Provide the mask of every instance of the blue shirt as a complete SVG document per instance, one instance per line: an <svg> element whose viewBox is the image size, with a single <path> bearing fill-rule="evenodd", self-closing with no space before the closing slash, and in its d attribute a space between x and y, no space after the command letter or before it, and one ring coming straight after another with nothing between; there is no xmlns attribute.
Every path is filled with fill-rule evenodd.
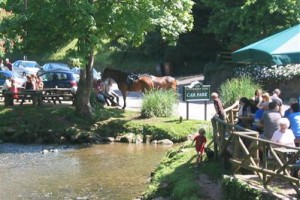
<svg viewBox="0 0 300 200"><path fill-rule="evenodd" d="M262 109L260 109L255 112L255 117L253 118L260 120L264 112L264 110Z"/></svg>
<svg viewBox="0 0 300 200"><path fill-rule="evenodd" d="M288 117L289 120L291 124L291 128L293 132L296 137L300 137L300 112L295 112L297 113L290 113Z"/></svg>

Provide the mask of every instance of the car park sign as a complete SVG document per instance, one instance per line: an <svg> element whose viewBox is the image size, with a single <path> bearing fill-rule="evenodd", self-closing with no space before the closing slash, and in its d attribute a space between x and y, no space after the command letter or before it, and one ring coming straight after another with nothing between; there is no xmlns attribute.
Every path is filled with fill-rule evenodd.
<svg viewBox="0 0 300 200"><path fill-rule="evenodd" d="M186 101L208 101L210 98L210 85L204 85L200 82L196 81L197 82L193 82L189 85L184 87L183 92L183 100Z"/></svg>

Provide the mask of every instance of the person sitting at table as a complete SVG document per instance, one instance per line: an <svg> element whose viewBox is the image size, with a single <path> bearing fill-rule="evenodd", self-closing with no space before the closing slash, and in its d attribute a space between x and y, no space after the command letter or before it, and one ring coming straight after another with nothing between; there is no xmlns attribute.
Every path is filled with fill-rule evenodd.
<svg viewBox="0 0 300 200"><path fill-rule="evenodd" d="M26 90L35 90L35 85L32 80L32 77L30 76L26 76L27 80L24 84L25 91Z"/></svg>
<svg viewBox="0 0 300 200"><path fill-rule="evenodd" d="M264 103L268 103L272 102L272 101L268 92L266 92L262 94L262 99L257 106L259 109L263 109L263 107Z"/></svg>
<svg viewBox="0 0 300 200"><path fill-rule="evenodd" d="M287 118L289 117L289 113L290 114L293 112L291 106L296 103L298 103L298 100L295 98L290 98L289 102L289 106L290 106L286 111L285 109L284 117Z"/></svg>
<svg viewBox="0 0 300 200"><path fill-rule="evenodd" d="M8 79L7 77L2 88L2 93L5 94L5 92L9 91L11 87L12 81L11 83L12 78L10 76Z"/></svg>
<svg viewBox="0 0 300 200"><path fill-rule="evenodd" d="M253 95L255 95L252 99L257 107L258 105L262 100L262 95L263 93L261 89L257 89L256 91L255 89L255 94Z"/></svg>
<svg viewBox="0 0 300 200"><path fill-rule="evenodd" d="M289 119L291 126L291 128L296 138L296 139L300 139L300 108L298 103L295 103L291 105L291 112L293 113L289 114L288 120Z"/></svg>
<svg viewBox="0 0 300 200"><path fill-rule="evenodd" d="M249 100L245 97L242 97L239 102L240 108L239 107L238 118L238 125L242 126L243 127L250 128L251 123L253 119L253 118L252 114Z"/></svg>
<svg viewBox="0 0 300 200"><path fill-rule="evenodd" d="M260 136L264 139L271 139L273 134L278 128L278 120L282 118L280 113L279 112L279 107L275 102L271 102L270 104L269 102L269 110L264 112L261 118L261 125L263 129L263 134Z"/></svg>
<svg viewBox="0 0 300 200"><path fill-rule="evenodd" d="M13 96L13 99L19 99L18 94L18 87L14 79L11 79L11 86L10 90L13 94L12 98Z"/></svg>
<svg viewBox="0 0 300 200"><path fill-rule="evenodd" d="M252 129L253 130L258 131L260 135L261 134L263 133L263 129L261 125L261 119L265 111L269 110L269 103L265 102L266 103L262 104L262 109L259 109L255 112L254 117L254 123Z"/></svg>
<svg viewBox="0 0 300 200"><path fill-rule="evenodd" d="M295 137L291 129L289 129L290 123L290 121L286 118L281 118L278 122L278 130L275 131L271 139L271 141L272 141L279 144L295 147L295 141L294 143Z"/></svg>
<svg viewBox="0 0 300 200"><path fill-rule="evenodd" d="M40 77L36 77L36 85L35 83L36 87L37 90L42 90L44 86L44 84L41 79Z"/></svg>

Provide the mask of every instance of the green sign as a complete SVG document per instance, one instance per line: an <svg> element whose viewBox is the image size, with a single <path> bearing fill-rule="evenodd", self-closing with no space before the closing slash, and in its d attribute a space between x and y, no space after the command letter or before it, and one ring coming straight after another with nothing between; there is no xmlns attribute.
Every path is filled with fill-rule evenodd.
<svg viewBox="0 0 300 200"><path fill-rule="evenodd" d="M210 99L210 85L203 85L202 83L198 82L194 82L189 85L190 86L185 86L184 89L183 100L186 101L206 101Z"/></svg>

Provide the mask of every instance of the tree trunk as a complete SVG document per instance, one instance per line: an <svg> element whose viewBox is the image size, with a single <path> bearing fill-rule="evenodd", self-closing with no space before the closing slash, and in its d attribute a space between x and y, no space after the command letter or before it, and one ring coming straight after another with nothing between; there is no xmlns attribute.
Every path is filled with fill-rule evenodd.
<svg viewBox="0 0 300 200"><path fill-rule="evenodd" d="M81 70L77 93L76 94L76 104L75 102L76 110L76 115L85 118L90 118L92 115L92 108L90 102L90 95L93 84L93 72L92 74L94 59L94 50L91 50L91 51L88 57L88 62L86 66L85 70Z"/></svg>

